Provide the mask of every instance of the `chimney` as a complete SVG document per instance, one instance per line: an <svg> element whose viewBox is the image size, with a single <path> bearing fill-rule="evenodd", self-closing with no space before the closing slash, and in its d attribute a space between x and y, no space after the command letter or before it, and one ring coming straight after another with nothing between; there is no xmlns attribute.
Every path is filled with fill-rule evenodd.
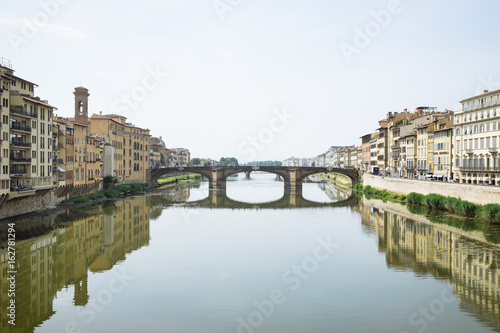
<svg viewBox="0 0 500 333"><path fill-rule="evenodd" d="M101 111L99 113L102 117L102 111Z"/></svg>
<svg viewBox="0 0 500 333"><path fill-rule="evenodd" d="M485 94L489 92L488 90L484 90L483 93Z"/></svg>

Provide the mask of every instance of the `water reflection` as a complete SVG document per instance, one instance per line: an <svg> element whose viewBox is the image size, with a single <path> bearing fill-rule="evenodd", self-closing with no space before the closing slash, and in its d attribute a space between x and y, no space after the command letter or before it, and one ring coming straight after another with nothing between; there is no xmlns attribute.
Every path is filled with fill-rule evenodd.
<svg viewBox="0 0 500 333"><path fill-rule="evenodd" d="M85 211L70 211L42 218L35 223L28 221L16 221L16 230L21 234L39 234L34 238L16 241L16 326L7 324L6 308L9 301L7 279L8 264L6 248L0 249L0 271L2 275L0 281L0 299L1 309L0 332L31 332L54 314L53 301L57 292L64 288L74 287L73 303L77 306L85 306L89 300L88 291L88 273L109 270L120 260L124 260L126 254L138 249L149 243L149 219L150 211L154 211L150 197L138 197L120 201L109 207L92 209ZM66 224L67 219L73 220Z"/></svg>
<svg viewBox="0 0 500 333"><path fill-rule="evenodd" d="M479 321L488 326L500 331L500 247L488 243L481 232L467 232L450 226L433 224L426 217L409 213L405 207L394 203L384 203L379 200L370 200L364 199L356 210L361 213L362 225L365 231L378 237L379 252L385 252L387 265L394 270L412 271L418 276L424 277L429 276L451 282L454 294L459 298L461 310L474 315Z"/></svg>
<svg viewBox="0 0 500 333"><path fill-rule="evenodd" d="M198 198L204 196L198 192L193 192L189 185L184 185L182 189L178 188L164 189L161 191L162 199L157 199L163 206L171 206L177 204L184 204L185 207L200 208L219 208L242 209L281 209L304 208L339 207L356 206L358 201L357 197L341 190L337 192L330 191L331 198L337 199L342 198L342 200L331 202L318 202L305 199L302 190L284 190L282 197L274 201L264 202L244 202L232 199L227 195L227 191L223 189L212 189L208 190L208 196L202 199L196 200ZM323 186L319 188L326 192L326 187ZM319 185L325 184L314 184L314 186Z"/></svg>
<svg viewBox="0 0 500 333"><path fill-rule="evenodd" d="M162 251L166 248L185 251L190 244L175 233L186 229L186 225L176 220L176 206L243 209L288 209L292 208L346 206L359 213L363 232L377 241L379 251L385 255L385 263L390 270L411 272L420 278L437 279L451 284L453 292L460 301L461 311L472 315L484 325L499 331L500 303L500 248L487 243L482 233L465 231L444 225L435 225L423 216L412 214L403 205L377 200L360 199L354 196L343 197L342 191L336 192L326 184L304 184L332 194L331 199L344 199L330 204L306 200L301 193L285 192L281 198L272 202L256 204L237 201L229 198L224 191L208 191L205 183L162 189L155 195L123 199L107 206L81 210L74 210L33 220L16 222L17 241L17 283L16 298L17 316L15 329L7 324L6 309L8 302L6 273L7 269L6 249L0 249L1 295L0 332L33 332L36 326L50 331L48 319L53 318L61 328L70 317L63 309L87 306L92 302L88 297L95 280L88 278L92 273L108 271L126 259L127 254L149 245L142 253L156 246L170 244L161 251L153 251L143 275L150 275L165 283L163 274L179 274L170 265L164 265L165 270L156 270L155 263L167 255L175 267L204 274L206 269L201 263L222 263L232 255L221 252L221 256L203 257L195 246L189 251L192 262L182 262L175 266L179 251ZM318 284L318 294L315 298L303 291L303 302L282 322L308 326L309 322L301 321L311 299L322 300L317 313L329 313L329 317L315 318L315 324L324 330L334 327L336 320L346 325L349 307L359 303L350 303L347 299L365 296L348 294L345 300L340 300L342 294L335 286L357 292L358 284L366 284L365 270L376 268L377 262L371 266L362 260L370 253L362 252L359 257L347 255L350 248L373 249L373 253L377 251L376 247L363 247L359 238L353 242L354 233L348 233L355 225L332 219L339 211L344 213L348 210L325 209L315 211L325 217L324 223L335 232L344 233L346 241L338 253L339 258L329 275L325 275L323 284ZM201 216L208 222L201 225L209 229L222 225L232 231L257 229L254 222L224 224L232 216L247 217L250 221L255 217L271 215L274 221L291 217L296 223L288 220L286 225L305 226L305 229L287 230L280 223L280 238L273 238L273 233L269 233L269 246L277 252L272 266L287 258L278 250L303 239L303 232L315 233L310 225L303 224L302 219L311 219L311 211L235 212L224 210ZM162 287L157 290L153 286L148 290L160 300L173 307L179 306L182 317L171 313L169 318L178 318L180 325L193 321L192 308L203 308L207 303L191 304L192 289L178 290L175 279L170 279L171 299ZM259 271L254 272L240 271L232 265L220 266L250 279L242 290L237 283L226 296L229 300L235 292L244 294ZM73 291L71 306L54 307L54 302L59 291L66 288ZM204 277L194 276L200 279L200 299L213 301L213 295L228 289L210 289L210 293L203 289ZM150 220L157 220L166 211L161 222L152 225L161 228L156 242L150 242ZM205 237L206 233L190 229L182 234L195 244ZM373 303L367 302L370 308L386 306L384 299L390 294L380 292ZM384 321L407 320L374 311ZM348 270L353 269L352 281L345 281ZM137 298L129 298L126 303L136 305ZM347 331L359 324L353 319L352 327L342 326ZM230 312L235 304L231 301L225 310ZM112 311L124 310L114 303ZM364 312L355 318L362 318L369 315ZM136 292L141 293L146 289L142 285ZM331 296L318 297L329 291ZM61 311L57 319L54 309ZM412 300L416 307L420 306L417 300ZM188 296L176 294L187 291ZM6 234L0 225L1 236ZM284 244L275 245L279 239ZM204 245L214 245L208 240ZM356 267L364 274L357 274ZM181 244L175 247L175 239ZM208 311L200 313L214 315ZM266 238L259 234L259 240ZM249 253L255 250L249 246ZM117 324L111 320L109 325Z"/></svg>

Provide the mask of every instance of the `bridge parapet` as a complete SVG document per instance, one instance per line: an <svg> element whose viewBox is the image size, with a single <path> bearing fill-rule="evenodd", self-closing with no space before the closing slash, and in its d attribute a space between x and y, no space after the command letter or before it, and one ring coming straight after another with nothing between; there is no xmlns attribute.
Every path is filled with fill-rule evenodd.
<svg viewBox="0 0 500 333"><path fill-rule="evenodd" d="M216 166L214 167L175 167L151 169L148 175L148 182L150 186L158 186L158 179L163 176L176 175L190 173L198 173L206 177L210 183L209 187L214 189L219 188L226 188L226 181L229 176L239 173L244 173L249 177L250 173L256 171L273 173L283 177L285 184L285 188L290 189L302 189L302 182L307 176L319 173L333 172L343 174L350 178L353 186L359 182L359 175L357 170L353 169L314 167L300 167L256 166L228 166L226 167Z"/></svg>

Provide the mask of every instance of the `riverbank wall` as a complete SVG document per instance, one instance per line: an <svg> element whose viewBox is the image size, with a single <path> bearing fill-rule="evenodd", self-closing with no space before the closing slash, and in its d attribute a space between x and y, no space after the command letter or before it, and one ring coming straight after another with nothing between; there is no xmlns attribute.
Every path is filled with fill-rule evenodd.
<svg viewBox="0 0 500 333"><path fill-rule="evenodd" d="M100 182L92 184L75 186L71 185L67 186L62 186L58 188L52 188L40 190L22 191L5 195L0 198L0 220L37 211L53 208L64 200L75 196L93 193L97 192L100 188L101 184Z"/></svg>
<svg viewBox="0 0 500 333"><path fill-rule="evenodd" d="M385 189L388 191L403 194L407 194L414 192L426 195L432 193L459 198L478 204L500 203L500 188L493 186L473 185L467 184L451 183L435 181L412 180L408 179L384 177L365 173L363 176L363 186L369 186L379 189Z"/></svg>

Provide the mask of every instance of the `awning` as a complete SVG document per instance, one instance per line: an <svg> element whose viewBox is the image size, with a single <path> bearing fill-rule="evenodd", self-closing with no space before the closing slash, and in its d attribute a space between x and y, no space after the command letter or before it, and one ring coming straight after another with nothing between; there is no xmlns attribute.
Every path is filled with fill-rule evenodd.
<svg viewBox="0 0 500 333"><path fill-rule="evenodd" d="M471 180L474 181L476 180L476 177L472 177Z"/></svg>
<svg viewBox="0 0 500 333"><path fill-rule="evenodd" d="M470 180L470 177L466 177L465 179L466 181Z"/></svg>
<svg viewBox="0 0 500 333"><path fill-rule="evenodd" d="M454 179L459 179L459 177L460 176L456 175L455 174ZM463 177L462 176L462 178L463 178Z"/></svg>
<svg viewBox="0 0 500 333"><path fill-rule="evenodd" d="M58 166L57 168L59 172L65 172L67 171L62 168Z"/></svg>
<svg viewBox="0 0 500 333"><path fill-rule="evenodd" d="M484 177L481 179L484 183L484 181L489 181L490 180L489 177Z"/></svg>
<svg viewBox="0 0 500 333"><path fill-rule="evenodd" d="M434 176L438 178L443 178L443 175L439 174Z"/></svg>

